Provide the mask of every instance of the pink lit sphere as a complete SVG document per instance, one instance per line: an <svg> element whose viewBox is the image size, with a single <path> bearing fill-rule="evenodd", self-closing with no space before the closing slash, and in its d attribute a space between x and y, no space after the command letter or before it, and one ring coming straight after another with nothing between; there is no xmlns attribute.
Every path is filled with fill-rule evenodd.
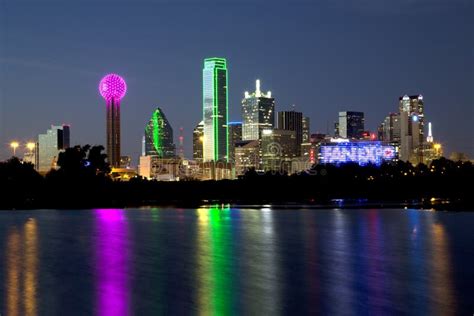
<svg viewBox="0 0 474 316"><path fill-rule="evenodd" d="M99 86L99 91L102 97L106 100L113 99L117 101L121 99L125 96L127 90L127 86L125 80L120 76L116 74L108 74L100 81Z"/></svg>

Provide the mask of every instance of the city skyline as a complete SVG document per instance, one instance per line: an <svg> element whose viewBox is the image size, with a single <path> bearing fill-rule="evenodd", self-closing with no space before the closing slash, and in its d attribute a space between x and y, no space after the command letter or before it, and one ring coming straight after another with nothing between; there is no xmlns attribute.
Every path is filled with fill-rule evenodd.
<svg viewBox="0 0 474 316"><path fill-rule="evenodd" d="M16 18L23 23L35 23L35 18L29 21L19 5L8 1L8 21L3 19L0 41L7 44L0 48L1 125L0 130L0 158L5 159L12 155L8 143L12 140L26 141L33 140L51 124L70 124L72 131L71 145L88 143L106 145L103 122L105 116L103 102L96 90L97 81L108 72L120 73L127 81L129 92L122 113L122 153L133 157L135 164L139 155L143 125L156 104L161 105L172 125L184 127L186 156L191 158L192 130L201 119L201 62L207 56L222 56L227 58L229 73L229 121L241 121L241 95L258 79L262 80L275 98L275 111L289 110L292 104L311 119L311 133L330 131L339 111L349 110L365 112L367 130L374 132L389 112L397 111L399 96L421 94L425 97L427 122L433 122L433 133L446 149L447 156L452 151L461 151L473 156L471 118L473 96L468 87L472 81L472 72L469 67L472 44L461 42L466 34L452 33L457 29L467 30L468 15L459 8L447 7L440 11L419 9L426 25L415 31L401 23L408 21L417 26L422 23L413 20L414 13L377 13L348 11L343 14L339 10L317 6L308 6L312 16L306 14L291 28L283 19L273 28L255 28L255 23L250 23L241 31L248 36L250 30L256 31L248 39L253 43L264 35L274 45L277 38L283 37L295 51L279 46L282 50L272 56L256 52L243 52L239 45L243 38L235 29L225 26L230 33L224 47L218 47L202 37L203 43L181 57L169 58L182 46L173 40L170 50L160 50L170 67L161 59L144 54L142 63L137 61L143 48L154 47L149 41L130 42L120 41L125 47L122 53L115 49L121 46L115 42L111 43L117 56L112 56L96 45L97 39L93 37L86 41L93 29L79 32L79 20L67 15L70 21L55 18L36 31L22 29ZM96 60L85 60L67 44L59 59L52 59L59 51L44 50L52 41L61 38L68 43L60 34L47 34L48 28L57 27L63 22L77 32L72 34L73 40L84 40L97 50ZM378 20L388 15L388 22L381 24L379 33L369 30L370 23L358 25L355 30L345 33L337 28L337 20L348 14L350 25L363 16L370 16ZM415 42L424 49L404 54L399 46L394 48L399 57L390 56L388 63L378 57L387 53L389 40L396 43ZM376 53L359 46L352 56L339 50L342 46L352 47L356 44L370 43L386 44ZM191 19L185 28L170 31L189 41L184 45L191 47L196 42L190 38L196 32L188 28L195 20ZM317 37L306 45L301 35L289 40L289 31L304 31ZM279 16L295 15L297 10L277 5L269 10ZM167 39L166 32L154 26L146 33ZM433 47L430 41L440 37L447 40L444 47ZM449 21L450 25L436 26L435 20L443 14ZM134 14L145 8L132 9L131 16L124 21L124 26L131 27ZM321 9L335 19L333 24L328 18L319 16L316 9ZM62 7L54 8L46 6L49 10L46 15L65 11ZM305 59L304 47L316 56L315 60ZM186 75L171 79L171 65L175 71ZM45 47L38 45L33 35L45 41ZM301 72L301 62L292 57L302 57L306 68ZM24 85L30 87L28 94L19 93ZM142 25L129 31L134 34L144 29ZM285 64L275 62L285 56L289 56ZM205 23L204 31L213 34L213 30ZM125 12L116 7L117 14L125 16ZM25 113L34 118L25 123ZM337 58L329 59L329 55L338 52ZM91 21L98 21L98 17L91 14ZM173 23L165 18L162 22L166 25ZM454 50L459 58L449 57ZM395 21L395 17L401 17L400 26ZM350 34L360 36L358 43ZM429 56L422 52L431 48ZM102 13L104 8L99 5L98 11ZM145 61L152 69L144 68ZM171 6L164 11L177 9ZM118 38L113 34L111 42ZM332 37L337 34L343 38Z"/></svg>

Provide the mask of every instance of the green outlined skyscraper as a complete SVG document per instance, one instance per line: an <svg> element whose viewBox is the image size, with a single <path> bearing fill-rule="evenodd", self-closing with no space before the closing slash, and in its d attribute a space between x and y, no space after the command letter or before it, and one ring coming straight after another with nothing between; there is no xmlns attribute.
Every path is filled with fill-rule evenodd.
<svg viewBox="0 0 474 316"><path fill-rule="evenodd" d="M204 128L203 151L203 161L228 161L228 130L227 126L228 118L228 80L226 59L222 58L206 58L204 61L203 76L203 114Z"/></svg>
<svg viewBox="0 0 474 316"><path fill-rule="evenodd" d="M175 146L173 142L173 130L164 113L161 108L157 107L152 114L152 116L145 128L145 155L150 156L157 156L161 158L171 158L175 157Z"/></svg>

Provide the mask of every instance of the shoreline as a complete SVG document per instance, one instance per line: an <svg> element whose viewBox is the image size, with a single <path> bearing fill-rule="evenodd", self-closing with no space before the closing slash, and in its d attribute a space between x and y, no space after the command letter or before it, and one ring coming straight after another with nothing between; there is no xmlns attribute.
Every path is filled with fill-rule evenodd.
<svg viewBox="0 0 474 316"><path fill-rule="evenodd" d="M219 209L236 208L257 209L270 208L273 210L282 210L305 209L313 210L324 209L371 209L375 208L380 209L412 209L428 211L469 212L474 212L474 203L467 203L464 201L454 201L450 199L440 199L432 200L415 199L396 201L390 201L359 199L333 199L325 202L307 201L290 201L284 203L280 201L267 201L259 202L255 201L219 200L183 201L143 201L140 203L127 203L115 201L94 206L87 203L80 205L46 205L19 205L19 207L10 207L0 206L3 211L22 210L42 210L46 209L65 210L98 209L113 209L117 208L124 209L139 208L137 209L160 208L180 208L185 209L208 208L215 208Z"/></svg>

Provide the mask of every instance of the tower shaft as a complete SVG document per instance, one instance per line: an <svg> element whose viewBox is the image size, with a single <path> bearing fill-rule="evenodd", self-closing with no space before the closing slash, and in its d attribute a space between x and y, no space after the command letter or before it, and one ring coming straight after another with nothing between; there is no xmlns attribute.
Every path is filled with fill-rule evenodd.
<svg viewBox="0 0 474 316"><path fill-rule="evenodd" d="M120 102L112 98L107 103L107 153L109 163L111 167L120 167L120 117Z"/></svg>

